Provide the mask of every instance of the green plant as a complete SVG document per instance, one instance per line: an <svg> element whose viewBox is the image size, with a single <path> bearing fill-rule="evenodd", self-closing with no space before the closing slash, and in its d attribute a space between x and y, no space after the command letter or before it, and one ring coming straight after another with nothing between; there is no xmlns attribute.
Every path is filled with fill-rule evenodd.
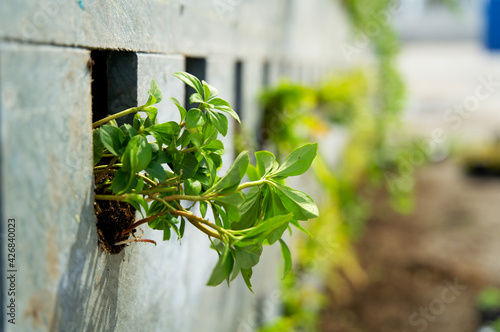
<svg viewBox="0 0 500 332"><path fill-rule="evenodd" d="M477 305L479 309L484 310L500 310L500 289L493 287L485 287L479 294L477 298Z"/></svg>
<svg viewBox="0 0 500 332"><path fill-rule="evenodd" d="M256 165L251 165L248 151L241 152L224 176L218 177L217 170L221 167L224 144L217 138L219 134L226 135L228 127L227 114L239 121L238 115L225 100L218 98L218 91L208 84L187 73L180 72L173 74L196 91L189 98L192 107L188 111L174 98L170 98L179 110L181 118L180 124L174 121L159 123L157 119L158 110L153 105L161 101L162 95L157 83L152 79L148 101L142 106L131 108L93 123L95 181L98 193L94 196L96 201L115 201L129 203L142 214L144 218L120 229L113 239L127 238L135 228L146 223L152 228L163 231L163 240L170 240L172 230L179 239L183 237L186 221L207 235L212 242L212 247L219 253L219 259L208 281L208 285L216 286L225 280L233 280L240 273L251 291L252 268L258 263L264 245L271 245L279 241L285 263L285 274L291 269L291 257L289 249L281 237L290 224L303 230L298 221L318 217L318 210L312 198L305 193L285 185L284 180L288 177L302 174L308 169L317 153L317 144L308 144L296 149L279 165L271 151L259 151L255 153ZM130 114L135 114L133 123L118 126L115 119ZM133 238L109 244L113 246L135 241L150 242L155 241ZM200 216L190 211L197 202L199 206ZM213 214L213 221L208 220L207 213L209 206ZM241 183L246 173L251 182ZM190 206L183 205L182 201L193 202Z"/></svg>

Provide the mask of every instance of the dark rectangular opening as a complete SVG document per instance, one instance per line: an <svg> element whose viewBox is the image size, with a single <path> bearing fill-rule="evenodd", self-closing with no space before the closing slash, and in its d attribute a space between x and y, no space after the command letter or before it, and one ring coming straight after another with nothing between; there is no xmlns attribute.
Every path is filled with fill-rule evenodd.
<svg viewBox="0 0 500 332"><path fill-rule="evenodd" d="M201 81L206 79L206 58L186 57L186 72L187 72L197 77ZM195 91L194 89L186 85L185 92L185 105L186 109L189 109L189 98Z"/></svg>
<svg viewBox="0 0 500 332"><path fill-rule="evenodd" d="M137 54L134 52L112 51L108 53L107 64L108 88L108 114L114 114L129 108L137 106L137 92L138 88L137 65ZM120 125L124 123L132 123L134 115L131 114L124 117L117 119L118 124Z"/></svg>
<svg viewBox="0 0 500 332"><path fill-rule="evenodd" d="M242 61L238 60L235 65L235 91L234 104L234 108L237 114L239 115L240 119L242 119L243 111L242 106L243 108L243 65Z"/></svg>
<svg viewBox="0 0 500 332"><path fill-rule="evenodd" d="M91 51L91 59L89 63L91 70L91 75L92 81L91 85L92 105L92 123L102 119L108 115L108 95L107 88L108 84L107 79L107 58L109 51L93 50L95 51Z"/></svg>
<svg viewBox="0 0 500 332"><path fill-rule="evenodd" d="M114 114L129 108L137 106L137 53L131 52L100 50L95 50L91 52L92 75L92 83L91 87L92 99L92 112L93 122L103 118L109 115ZM116 120L120 124L133 122L133 114Z"/></svg>
<svg viewBox="0 0 500 332"><path fill-rule="evenodd" d="M262 71L262 86L266 88L270 86L270 63L267 61L266 60L263 64Z"/></svg>

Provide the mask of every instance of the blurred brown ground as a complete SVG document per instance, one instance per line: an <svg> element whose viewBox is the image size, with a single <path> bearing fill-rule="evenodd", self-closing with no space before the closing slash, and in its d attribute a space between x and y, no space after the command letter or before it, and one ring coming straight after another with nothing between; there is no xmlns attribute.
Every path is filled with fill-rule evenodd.
<svg viewBox="0 0 500 332"><path fill-rule="evenodd" d="M323 313L322 332L355 331L408 332L412 331L441 332L471 332L477 329L476 297L480 288L487 285L500 287L500 179L467 177L459 165L450 158L442 162L425 166L418 171L416 186L416 206L414 214L403 216L392 211L387 200L387 193L382 190L373 197L373 216L366 225L366 234L357 242L357 249L370 281L365 289L353 291L350 302L342 305L332 299L330 307ZM500 91L499 87L455 128L443 118L445 112L475 93L481 78L490 78L500 83L500 54L487 53L476 43L419 43L405 45L400 58L400 68L407 85L408 95L408 109L404 117L410 135L423 138L431 137L433 129L442 128L448 137L442 146L480 144L492 141L500 132ZM455 278L459 284L468 287L450 303L440 307L439 301L446 286L445 281L454 282ZM432 304L439 314L425 320L425 324L418 320L423 318L419 310ZM413 327L409 321L413 313L414 322Z"/></svg>
<svg viewBox="0 0 500 332"><path fill-rule="evenodd" d="M427 166L418 172L416 191L416 211L410 215L403 216L393 212L388 205L386 193L381 191L374 199L373 217L368 222L365 235L357 242L357 249L370 281L366 288L353 292L350 303L341 306L334 303L323 313L322 331L371 331L398 332L423 330L424 323L416 323L412 326L409 321L411 315L416 312L415 322L423 317L419 312L420 308L429 308L432 302L440 301L446 281L468 287L449 303L442 306L434 302L434 312L440 314L432 315L433 311L429 309L430 315L435 317L433 321L428 318L425 332L463 332L474 331L477 326L477 313L475 307L475 299L480 287L488 285L500 286L500 179L467 177L453 160L440 163ZM453 297L449 292L444 299Z"/></svg>

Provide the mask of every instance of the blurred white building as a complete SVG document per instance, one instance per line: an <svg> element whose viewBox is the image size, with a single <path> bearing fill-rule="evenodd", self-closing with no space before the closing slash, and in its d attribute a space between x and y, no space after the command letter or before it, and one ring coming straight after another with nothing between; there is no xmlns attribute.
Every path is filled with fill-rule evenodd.
<svg viewBox="0 0 500 332"><path fill-rule="evenodd" d="M401 6L399 15L394 15L393 22L400 35L403 40L442 40L481 39L485 17L486 6L487 0L455 0L458 5L456 10L452 10L444 4L442 0L401 0Z"/></svg>

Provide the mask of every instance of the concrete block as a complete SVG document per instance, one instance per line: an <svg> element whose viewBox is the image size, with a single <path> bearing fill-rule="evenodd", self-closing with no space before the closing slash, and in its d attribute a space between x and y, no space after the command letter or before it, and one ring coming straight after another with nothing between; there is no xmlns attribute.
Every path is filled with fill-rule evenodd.
<svg viewBox="0 0 500 332"><path fill-rule="evenodd" d="M2 220L16 218L16 249L17 291L15 296L17 308L16 325L6 324L3 331L47 331L54 320L58 307L73 311L73 317L83 314L88 307L80 300L93 290L93 283L88 283L95 275L85 273L98 255L96 241L91 190L92 183L91 116L90 77L87 65L89 52L80 50L55 47L0 43L0 76L1 160ZM64 301L58 294L61 289L73 294L72 301ZM106 310L101 305L91 310ZM6 256L2 255L3 267ZM104 316L95 320L102 321Z"/></svg>
<svg viewBox="0 0 500 332"><path fill-rule="evenodd" d="M233 1L225 0L203 1L192 1L178 0L170 1L138 0L133 2L122 0L86 0L78 1L50 0L25 0L20 2L4 1L0 3L0 38L63 45L74 45L82 47L130 50L146 52L181 53L193 56L210 54L235 53L250 55L261 55L276 47L281 33L282 26L274 19L280 16L280 5L284 0L274 3L263 1ZM203 22L203 24L193 24L193 22Z"/></svg>

